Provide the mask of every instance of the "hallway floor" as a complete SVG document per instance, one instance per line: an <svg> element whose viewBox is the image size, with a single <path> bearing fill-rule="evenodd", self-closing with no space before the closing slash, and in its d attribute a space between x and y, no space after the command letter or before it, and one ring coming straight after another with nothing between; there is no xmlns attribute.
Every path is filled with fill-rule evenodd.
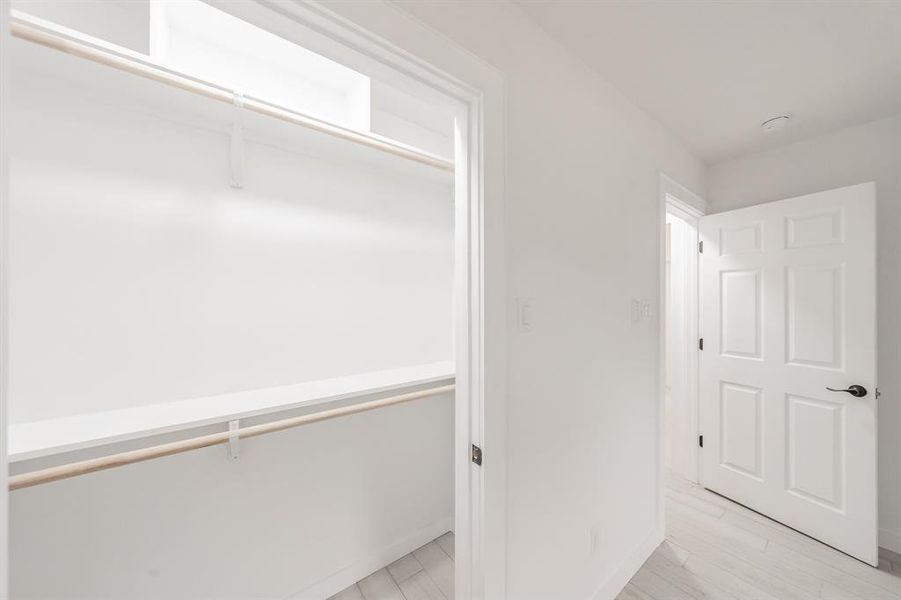
<svg viewBox="0 0 901 600"><path fill-rule="evenodd" d="M901 600L901 556L882 550L878 570L763 516L684 480L671 477L668 482L666 515L667 521L667 538L630 581L616 600ZM454 534L449 532L334 596L330 600L453 600L454 556Z"/></svg>
<svg viewBox="0 0 901 600"><path fill-rule="evenodd" d="M454 533L448 532L384 568L372 574L328 600L453 600L454 592Z"/></svg>
<svg viewBox="0 0 901 600"><path fill-rule="evenodd" d="M750 510L683 480L671 478L668 484L666 514L667 524L666 539L630 581L617 600L815 600L901 600L901 556L883 550L878 570L869 566Z"/></svg>

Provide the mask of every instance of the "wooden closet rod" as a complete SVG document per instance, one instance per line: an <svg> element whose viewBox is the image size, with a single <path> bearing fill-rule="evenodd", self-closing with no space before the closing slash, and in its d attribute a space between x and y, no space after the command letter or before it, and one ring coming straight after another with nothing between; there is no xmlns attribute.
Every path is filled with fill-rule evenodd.
<svg viewBox="0 0 901 600"><path fill-rule="evenodd" d="M137 75L216 100L230 104L235 102L235 91L216 84L173 71L142 58L136 53L92 41L86 36L82 36L18 11L12 11L11 30L13 36L123 71ZM251 96L243 96L242 101L245 109L365 146L446 171L454 172L454 163L436 155L431 154L381 136L354 131Z"/></svg>
<svg viewBox="0 0 901 600"><path fill-rule="evenodd" d="M226 431L86 460L11 476L9 478L9 490L11 491L158 458L229 442L230 439L244 439L318 422L368 411L446 393L452 392L455 388L454 383L362 403L275 421L238 429L233 431Z"/></svg>

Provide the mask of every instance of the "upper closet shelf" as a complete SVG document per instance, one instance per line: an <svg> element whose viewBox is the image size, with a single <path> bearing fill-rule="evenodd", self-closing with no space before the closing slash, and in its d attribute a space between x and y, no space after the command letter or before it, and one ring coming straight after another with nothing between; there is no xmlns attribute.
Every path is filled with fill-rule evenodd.
<svg viewBox="0 0 901 600"><path fill-rule="evenodd" d="M228 104L235 104L237 92L226 87L172 70L155 63L142 54L49 22L16 10L11 10L11 31L15 37L168 85ZM244 109L367 147L448 172L454 172L454 163L442 157L382 136L348 129L252 96L240 95L240 101Z"/></svg>
<svg viewBox="0 0 901 600"><path fill-rule="evenodd" d="M390 370L378 371L309 382L136 407L11 425L9 429L8 450L10 463L120 442L191 429L203 426L333 402L344 401L382 393L393 392L436 383L452 383L455 377L454 362L446 361Z"/></svg>

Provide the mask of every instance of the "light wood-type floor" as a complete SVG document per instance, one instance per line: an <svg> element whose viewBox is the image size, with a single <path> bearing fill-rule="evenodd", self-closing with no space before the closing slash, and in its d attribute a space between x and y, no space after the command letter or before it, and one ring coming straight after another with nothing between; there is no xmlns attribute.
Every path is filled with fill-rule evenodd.
<svg viewBox="0 0 901 600"><path fill-rule="evenodd" d="M901 600L901 556L882 550L879 568L876 569L726 499L680 479L669 478L666 510L667 526L666 539L628 584L616 600ZM331 600L453 600L453 576L454 536L448 533L334 596ZM561 598L549 598L545 600L569 600Z"/></svg>
<svg viewBox="0 0 901 600"><path fill-rule="evenodd" d="M704 599L727 600L901 600L901 556L883 550L878 570L728 500L685 481L671 478L668 485L666 514L667 524L666 539L628 584L616 600L693 600Z"/></svg>
<svg viewBox="0 0 901 600"><path fill-rule="evenodd" d="M328 600L453 600L454 592L454 534L449 532L386 567L372 574Z"/></svg>

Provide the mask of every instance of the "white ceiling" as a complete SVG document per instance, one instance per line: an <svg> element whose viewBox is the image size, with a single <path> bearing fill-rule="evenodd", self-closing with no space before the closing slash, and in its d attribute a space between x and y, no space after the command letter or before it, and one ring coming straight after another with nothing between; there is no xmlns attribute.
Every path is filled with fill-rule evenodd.
<svg viewBox="0 0 901 600"><path fill-rule="evenodd" d="M547 31L686 143L704 162L716 162L901 112L901 0L727 1L517 0L519 5ZM763 120L784 113L793 117L784 129L767 133L758 126Z"/></svg>

